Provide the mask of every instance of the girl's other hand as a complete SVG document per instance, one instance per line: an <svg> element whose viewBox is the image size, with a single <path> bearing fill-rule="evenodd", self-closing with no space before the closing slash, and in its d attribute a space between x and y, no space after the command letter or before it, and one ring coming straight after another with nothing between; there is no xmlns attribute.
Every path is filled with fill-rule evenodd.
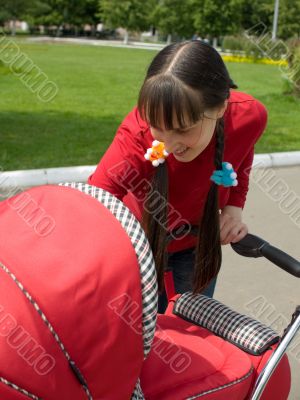
<svg viewBox="0 0 300 400"><path fill-rule="evenodd" d="M247 235L248 231L248 227L242 221L242 209L234 206L227 206L221 211L220 218L220 235L221 245L226 245L230 243L235 243L239 241Z"/></svg>

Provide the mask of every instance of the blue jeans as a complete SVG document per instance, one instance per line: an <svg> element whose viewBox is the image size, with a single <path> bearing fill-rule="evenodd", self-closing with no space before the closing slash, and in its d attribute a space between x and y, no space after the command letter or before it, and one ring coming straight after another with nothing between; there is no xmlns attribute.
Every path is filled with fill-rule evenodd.
<svg viewBox="0 0 300 400"><path fill-rule="evenodd" d="M172 270L173 274L174 283L176 292L181 294L192 290L192 279L194 267L195 259L195 248L191 248L177 252L168 254L168 268ZM168 304L166 295L165 291L159 295L158 302L158 313L164 313ZM209 297L213 297L214 292L217 278L213 278L209 284L201 293Z"/></svg>

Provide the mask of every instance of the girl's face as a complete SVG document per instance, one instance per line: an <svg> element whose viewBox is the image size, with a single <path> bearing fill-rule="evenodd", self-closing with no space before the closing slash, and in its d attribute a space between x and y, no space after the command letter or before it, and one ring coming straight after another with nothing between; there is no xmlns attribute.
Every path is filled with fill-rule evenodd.
<svg viewBox="0 0 300 400"><path fill-rule="evenodd" d="M163 124L158 128L150 127L153 138L161 142L164 142L166 150L170 153L172 153L177 160L183 162L189 162L196 158L207 146L211 140L213 136L218 118L222 118L227 106L227 99L222 109L206 111L204 117L195 124L183 130L176 129L176 124L174 129L170 131L165 130Z"/></svg>

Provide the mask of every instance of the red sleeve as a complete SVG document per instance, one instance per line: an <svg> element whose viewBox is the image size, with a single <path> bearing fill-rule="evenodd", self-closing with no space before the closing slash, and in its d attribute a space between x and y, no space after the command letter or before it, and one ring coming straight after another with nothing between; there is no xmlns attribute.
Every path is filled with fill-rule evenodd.
<svg viewBox="0 0 300 400"><path fill-rule="evenodd" d="M238 185L230 188L230 193L229 198L226 205L230 205L242 208L243 209L245 204L247 195L249 188L249 178L252 167L254 156L254 146L264 131L266 126L268 117L266 108L263 104L256 100L255 104L257 112L256 115L256 127L255 132L251 132L253 140L250 144L250 147L238 169L236 171L237 175Z"/></svg>
<svg viewBox="0 0 300 400"><path fill-rule="evenodd" d="M106 190L121 200L133 186L137 185L137 182L142 180L146 173L146 164L144 156L146 149L142 142L142 132L133 133L131 128L127 125L121 124L115 136L113 141L101 159L95 171L88 179L88 183Z"/></svg>

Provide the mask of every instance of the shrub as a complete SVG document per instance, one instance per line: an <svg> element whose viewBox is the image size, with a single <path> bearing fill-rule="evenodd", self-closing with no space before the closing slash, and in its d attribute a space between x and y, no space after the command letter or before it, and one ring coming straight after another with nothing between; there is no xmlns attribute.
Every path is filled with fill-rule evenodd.
<svg viewBox="0 0 300 400"><path fill-rule="evenodd" d="M283 78L284 80L284 94L293 94L300 97L300 39L293 39L288 42L289 46L289 53L287 58L288 66L285 73Z"/></svg>
<svg viewBox="0 0 300 400"><path fill-rule="evenodd" d="M283 59L288 52L288 46L281 40L277 40L272 42L270 37L268 35L261 37L255 37L255 36L248 38L245 36L240 35L238 36L225 36L222 45L223 50L246 55L246 57L252 58L254 61L263 58L268 58L274 60L279 60Z"/></svg>
<svg viewBox="0 0 300 400"><path fill-rule="evenodd" d="M226 36L223 38L222 45L222 51L228 51L234 53L239 53L244 51L246 43L245 44L246 38L242 36Z"/></svg>

